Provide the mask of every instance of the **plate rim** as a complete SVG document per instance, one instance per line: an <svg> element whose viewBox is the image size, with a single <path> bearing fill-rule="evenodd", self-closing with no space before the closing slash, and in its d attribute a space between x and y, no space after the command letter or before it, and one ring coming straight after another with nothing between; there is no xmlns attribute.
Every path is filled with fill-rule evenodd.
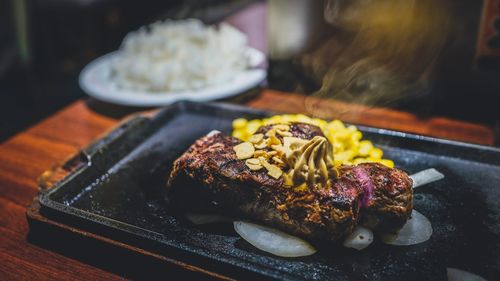
<svg viewBox="0 0 500 281"><path fill-rule="evenodd" d="M230 87L234 80L233 79L222 84L202 88L201 90L193 90L174 92L154 92L150 93L142 92L137 92L137 96L134 96L133 90L124 90L125 98L122 98L118 95L110 95L102 91L120 91L111 89L113 83L100 84L96 86L89 80L96 72L109 65L109 61L119 54L119 50L113 51L96 58L87 64L80 72L78 79L79 86L87 95L102 101L125 106L152 107L166 106L181 101L186 100L196 102L207 102L239 95L248 90L261 84L267 77L267 69L259 66L264 64L266 56L262 51L252 47L248 47L246 51L248 54L250 66L236 75L235 79L250 78L250 80L243 83L238 87ZM196 96L204 91L208 91L208 94ZM98 86L103 86L107 88L103 90L98 89ZM109 72L109 68L104 70Z"/></svg>

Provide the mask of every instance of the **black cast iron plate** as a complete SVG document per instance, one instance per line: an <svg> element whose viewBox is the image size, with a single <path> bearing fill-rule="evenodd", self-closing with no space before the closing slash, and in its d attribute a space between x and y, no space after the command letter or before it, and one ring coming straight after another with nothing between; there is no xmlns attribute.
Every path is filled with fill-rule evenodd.
<svg viewBox="0 0 500 281"><path fill-rule="evenodd" d="M218 224L200 227L192 225L180 216L168 211L163 202L163 188L173 161L183 153L195 140L214 129L230 134L232 120L239 117L252 118L266 116L270 113L227 104L205 104L182 102L165 108L153 118L136 117L82 151L81 156L86 164L61 181L53 189L40 193L41 214L53 219L136 246L232 277L242 278L360 280L446 280L446 267L453 267L473 272L493 281L500 275L500 150L492 148L449 141L385 130L358 126L365 136L384 149L386 157L394 160L397 166L411 173L433 167L445 174L446 179L415 189L415 208L431 220L434 232L430 240L422 244L404 247L383 245L378 239L368 248L360 252L337 246L323 248L315 255L303 258L278 258L256 249L240 238L234 231L231 224Z"/></svg>

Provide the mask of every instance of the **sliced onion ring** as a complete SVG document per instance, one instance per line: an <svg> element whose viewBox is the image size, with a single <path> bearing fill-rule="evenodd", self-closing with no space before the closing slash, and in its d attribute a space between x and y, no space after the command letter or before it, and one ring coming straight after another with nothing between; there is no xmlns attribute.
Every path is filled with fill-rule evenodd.
<svg viewBox="0 0 500 281"><path fill-rule="evenodd" d="M447 275L448 281L486 281L485 279L477 275L470 272L454 268L447 268Z"/></svg>
<svg viewBox="0 0 500 281"><path fill-rule="evenodd" d="M221 133L221 132L217 130L213 130L209 132L206 136L206 137L210 137L218 134Z"/></svg>
<svg viewBox="0 0 500 281"><path fill-rule="evenodd" d="M345 238L343 245L348 248L353 248L359 250L361 250L367 247L373 242L374 238L373 232L369 229L361 226L357 226L350 235Z"/></svg>
<svg viewBox="0 0 500 281"><path fill-rule="evenodd" d="M239 221L234 221L234 230L245 240L260 250L282 257L299 257L312 255L316 252L315 248L304 240L275 229L247 222Z"/></svg>
<svg viewBox="0 0 500 281"><path fill-rule="evenodd" d="M405 246L418 244L427 241L431 237L433 230L430 221L423 215L414 209L412 212L412 218L408 220L406 224L401 228L397 234L387 233L381 235L382 241L387 244L399 246Z"/></svg>
<svg viewBox="0 0 500 281"><path fill-rule="evenodd" d="M206 214L188 213L184 214L184 215L188 220L194 224L199 225L212 223L225 222L230 222L233 220L231 219L220 215L214 214Z"/></svg>
<svg viewBox="0 0 500 281"><path fill-rule="evenodd" d="M434 168L430 168L416 173L411 175L410 178L412 178L413 184L413 188L428 184L432 182L440 180L444 178L445 176Z"/></svg>

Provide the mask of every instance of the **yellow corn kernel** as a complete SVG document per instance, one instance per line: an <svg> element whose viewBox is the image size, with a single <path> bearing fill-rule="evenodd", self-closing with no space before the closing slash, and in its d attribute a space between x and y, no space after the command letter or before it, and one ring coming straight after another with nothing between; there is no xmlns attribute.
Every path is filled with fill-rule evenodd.
<svg viewBox="0 0 500 281"><path fill-rule="evenodd" d="M275 115L277 116L274 116L270 118L268 118L268 122L269 124L273 124L282 123L282 117L279 115Z"/></svg>
<svg viewBox="0 0 500 281"><path fill-rule="evenodd" d="M355 131L351 136L351 140L354 141L358 142L359 141L362 139L362 133L359 131Z"/></svg>
<svg viewBox="0 0 500 281"><path fill-rule="evenodd" d="M245 140L246 135L245 131L238 130L234 130L236 131L233 131L232 136L239 139L244 140Z"/></svg>
<svg viewBox="0 0 500 281"><path fill-rule="evenodd" d="M297 122L300 122L312 124L312 122L311 118L307 116L302 114L299 114L295 116Z"/></svg>
<svg viewBox="0 0 500 281"><path fill-rule="evenodd" d="M343 164L356 164L368 162L378 162L390 167L394 167L394 163L388 159L382 159L383 155L383 151L379 148L375 148L371 142L367 140L362 140L363 135L354 125L346 126L341 120L334 120L330 122L317 118L311 118L302 114L286 114L282 115L276 115L268 118L251 120L247 120L243 118L238 118L233 121L233 136L248 142L250 136L262 125L295 122L302 122L312 124L320 127L326 137L333 144L334 158L334 162L336 166Z"/></svg>
<svg viewBox="0 0 500 281"><path fill-rule="evenodd" d="M341 128L345 128L345 124L340 120L336 119L337 120L334 120L331 122L332 124Z"/></svg>
<svg viewBox="0 0 500 281"><path fill-rule="evenodd" d="M333 146L335 151L335 143L334 138L330 136L326 136L329 142L332 143Z"/></svg>
<svg viewBox="0 0 500 281"><path fill-rule="evenodd" d="M381 159L383 156L383 151L379 148L372 148L374 149L370 150L369 155L371 157L377 159Z"/></svg>
<svg viewBox="0 0 500 281"><path fill-rule="evenodd" d="M365 158L356 158L352 161L354 165L357 165L363 163L370 162Z"/></svg>
<svg viewBox="0 0 500 281"><path fill-rule="evenodd" d="M370 142L372 141L364 140L359 142L359 147L358 151L359 155L363 156L367 156L372 149L373 149L373 144Z"/></svg>
<svg viewBox="0 0 500 281"><path fill-rule="evenodd" d="M346 129L351 132L355 132L358 131L356 126L352 125L349 125Z"/></svg>
<svg viewBox="0 0 500 281"><path fill-rule="evenodd" d="M343 141L350 136L349 131L348 131L344 129L340 130L339 130L335 132L335 140L338 141Z"/></svg>
<svg viewBox="0 0 500 281"><path fill-rule="evenodd" d="M341 142L333 142L334 152L337 153L343 152L345 149L345 147L343 143Z"/></svg>
<svg viewBox="0 0 500 281"><path fill-rule="evenodd" d="M357 144L354 146L351 145L348 149L350 151L352 151L353 157L354 158L359 156L359 144Z"/></svg>
<svg viewBox="0 0 500 281"><path fill-rule="evenodd" d="M394 162L392 160L386 159L382 159L378 161L380 163L390 168L394 168Z"/></svg>
<svg viewBox="0 0 500 281"><path fill-rule="evenodd" d="M340 160L343 161L351 161L354 156L353 152L349 150L347 150L342 152L334 154L334 159Z"/></svg>
<svg viewBox="0 0 500 281"><path fill-rule="evenodd" d="M313 121L317 126L321 128L321 127L325 127L328 123L324 120L318 118L314 118Z"/></svg>
<svg viewBox="0 0 500 281"><path fill-rule="evenodd" d="M238 119L233 120L232 125L233 129L242 129L247 126L248 121L246 119L242 118L238 118Z"/></svg>
<svg viewBox="0 0 500 281"><path fill-rule="evenodd" d="M293 122L291 115L281 115L280 118L280 123Z"/></svg>
<svg viewBox="0 0 500 281"><path fill-rule="evenodd" d="M250 135L254 134L261 126L262 124L260 120L252 120L248 122L247 127L247 133Z"/></svg>

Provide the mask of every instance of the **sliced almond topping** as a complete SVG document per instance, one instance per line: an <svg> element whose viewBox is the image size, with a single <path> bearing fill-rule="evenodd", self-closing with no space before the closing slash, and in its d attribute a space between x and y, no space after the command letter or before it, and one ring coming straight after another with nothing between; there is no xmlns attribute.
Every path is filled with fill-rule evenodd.
<svg viewBox="0 0 500 281"><path fill-rule="evenodd" d="M256 150L254 153L254 157L266 156L264 155L266 155L266 151L262 150Z"/></svg>
<svg viewBox="0 0 500 281"><path fill-rule="evenodd" d="M278 166L271 164L263 157L259 157L259 160L262 166L264 166L268 172L268 176L269 175L274 178L277 179L283 174L283 172Z"/></svg>
<svg viewBox="0 0 500 281"><path fill-rule="evenodd" d="M274 125L273 128L274 129L282 131L288 131L290 130L290 126L289 125L279 124L278 125Z"/></svg>
<svg viewBox="0 0 500 281"><path fill-rule="evenodd" d="M249 142L244 142L242 143L237 145L233 147L234 152L235 151L237 158L241 160L251 158L253 155L255 151L255 149L253 145Z"/></svg>
<svg viewBox="0 0 500 281"><path fill-rule="evenodd" d="M267 152L267 155L270 156L274 156L278 154L278 152L276 151L271 151Z"/></svg>
<svg viewBox="0 0 500 281"><path fill-rule="evenodd" d="M279 155L281 153L282 155L285 151L283 146L279 145L273 145L271 146L273 150L278 152Z"/></svg>
<svg viewBox="0 0 500 281"><path fill-rule="evenodd" d="M261 165L265 167L268 167L266 166L270 165L268 161L263 157L258 157L259 160Z"/></svg>
<svg viewBox="0 0 500 281"><path fill-rule="evenodd" d="M267 146L267 142L266 140L262 140L260 143L256 144L255 143L255 148L260 149L266 148Z"/></svg>
<svg viewBox="0 0 500 281"><path fill-rule="evenodd" d="M252 158L253 159L247 159L245 162L246 166L250 168L250 169L255 171L259 170L263 168L262 164L261 166L258 159ZM248 160L257 160L257 164L250 163L250 161Z"/></svg>
<svg viewBox="0 0 500 281"><path fill-rule="evenodd" d="M259 159L255 158L249 158L251 159L247 159L246 162L247 164L256 165L260 165L260 163Z"/></svg>
<svg viewBox="0 0 500 281"><path fill-rule="evenodd" d="M283 174L283 172L280 168L275 165L271 164L270 164L266 167L265 167L268 171L268 175L269 175L274 178L277 179Z"/></svg>
<svg viewBox="0 0 500 281"><path fill-rule="evenodd" d="M269 146L276 145L281 145L281 141L275 136L270 136L268 139L268 144Z"/></svg>
<svg viewBox="0 0 500 281"><path fill-rule="evenodd" d="M249 142L256 144L261 142L263 139L264 135L262 134L254 134L256 135L252 135L249 139Z"/></svg>
<svg viewBox="0 0 500 281"><path fill-rule="evenodd" d="M245 161L246 166L250 168L252 170L256 171L261 169L264 167L260 164L260 160L256 158L250 158Z"/></svg>
<svg viewBox="0 0 500 281"><path fill-rule="evenodd" d="M251 165L247 164L247 168L248 166L251 170L256 171L261 170L263 167L260 165Z"/></svg>
<svg viewBox="0 0 500 281"><path fill-rule="evenodd" d="M290 132L286 131L277 130L277 133L282 136L285 137L291 137L294 135Z"/></svg>
<svg viewBox="0 0 500 281"><path fill-rule="evenodd" d="M275 136L276 132L276 131L275 129L271 129L264 134L269 137L271 136Z"/></svg>
<svg viewBox="0 0 500 281"><path fill-rule="evenodd" d="M283 160L285 159L284 156L285 156L284 152L280 151L279 151L276 156L277 157Z"/></svg>
<svg viewBox="0 0 500 281"><path fill-rule="evenodd" d="M272 157L272 160L276 163L282 165L286 164L279 158L275 156L276 157Z"/></svg>

